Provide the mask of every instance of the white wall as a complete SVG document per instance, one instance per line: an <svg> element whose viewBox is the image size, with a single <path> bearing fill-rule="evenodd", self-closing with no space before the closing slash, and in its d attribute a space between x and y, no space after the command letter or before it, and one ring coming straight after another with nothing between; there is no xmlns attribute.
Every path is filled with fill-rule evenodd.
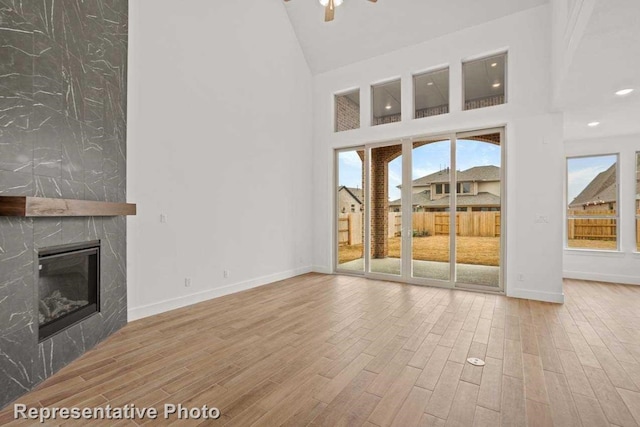
<svg viewBox="0 0 640 427"><path fill-rule="evenodd" d="M596 0L552 0L550 4L552 11L552 44L551 48L552 54L552 63L553 103L554 107L561 107L564 95L563 90L566 86L566 81L569 76L569 70L577 50L584 35L590 19L596 5Z"/></svg>
<svg viewBox="0 0 640 427"><path fill-rule="evenodd" d="M309 271L311 264L311 196L312 82L310 72L280 0L211 1L195 0L178 4L171 0L137 0L130 2L130 37L128 137L128 199L138 204L138 215L128 222L128 291L130 320ZM167 214L168 223L160 224L160 213ZM186 276L192 279L191 287L184 286ZM229 278L223 278L223 269L230 272Z"/></svg>
<svg viewBox="0 0 640 427"><path fill-rule="evenodd" d="M314 262L316 271L331 272L333 267L332 227L333 205L333 149L412 136L506 125L507 175L507 238L506 293L511 296L558 302L563 301L562 284L562 186L558 185L563 178L562 115L550 113L551 87L550 6L543 6L322 74L314 76L314 112L315 118L313 202L314 222ZM502 106L463 112L461 108L461 60L498 51L509 49L509 103ZM451 114L417 120L410 120L412 104L411 74L446 64L450 66ZM370 127L370 84L397 77L403 78L402 98L403 120L399 123ZM333 94L354 87L360 87L362 129L333 134L332 110ZM548 224L535 224L536 215L548 216ZM520 273L525 280L516 280Z"/></svg>
<svg viewBox="0 0 640 427"><path fill-rule="evenodd" d="M636 195L636 152L640 151L640 134L620 136L583 140L565 141L565 152L567 157L619 153L620 229L620 252L603 252L579 250L564 250L564 276L570 278L640 285L640 255L636 249L635 199Z"/></svg>

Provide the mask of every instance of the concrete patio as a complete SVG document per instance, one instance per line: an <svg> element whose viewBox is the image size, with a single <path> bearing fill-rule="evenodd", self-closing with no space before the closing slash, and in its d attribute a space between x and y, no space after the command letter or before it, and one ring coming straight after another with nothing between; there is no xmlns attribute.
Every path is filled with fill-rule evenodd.
<svg viewBox="0 0 640 427"><path fill-rule="evenodd" d="M500 268L495 266L490 266L466 264L457 264L457 283L473 284L497 287L499 286ZM449 281L449 263L441 262L413 260L413 277ZM401 259L392 257L380 259L371 259L371 272L396 275L400 275ZM351 261L345 263L339 264L338 268L342 270L360 271L364 271L364 261L362 258Z"/></svg>

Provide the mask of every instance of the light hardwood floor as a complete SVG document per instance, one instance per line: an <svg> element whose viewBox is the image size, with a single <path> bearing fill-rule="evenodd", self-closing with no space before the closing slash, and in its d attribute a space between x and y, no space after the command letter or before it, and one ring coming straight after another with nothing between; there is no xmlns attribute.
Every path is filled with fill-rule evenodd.
<svg viewBox="0 0 640 427"><path fill-rule="evenodd" d="M121 406L132 403L139 407L159 407L166 402L192 407L206 405L219 407L223 417L213 425L370 426L609 426L640 426L640 287L565 280L566 304L557 305L476 293L412 286L351 277L310 274L133 322L18 401L33 406L70 407ZM0 413L0 423L26 424L12 421L12 405ZM475 367L465 362L470 355L486 360L485 367ZM136 425L129 421L116 424L112 420L103 425ZM207 424L194 420L179 425Z"/></svg>

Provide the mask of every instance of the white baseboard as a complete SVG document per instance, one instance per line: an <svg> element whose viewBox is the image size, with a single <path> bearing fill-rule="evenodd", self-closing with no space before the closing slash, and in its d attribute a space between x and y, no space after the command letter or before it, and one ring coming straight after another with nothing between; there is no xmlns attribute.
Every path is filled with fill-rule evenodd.
<svg viewBox="0 0 640 427"><path fill-rule="evenodd" d="M563 277L570 279L593 281L605 282L621 284L634 285L640 285L640 278L638 277L622 275L606 274L585 272L567 271L563 271Z"/></svg>
<svg viewBox="0 0 640 427"><path fill-rule="evenodd" d="M129 322L201 302L231 294L265 285L315 271L314 268L309 266L261 277L222 287L158 302L138 307L130 307L128 310L128 320Z"/></svg>
<svg viewBox="0 0 640 427"><path fill-rule="evenodd" d="M564 304L564 293L559 293L536 291L526 289L516 288L508 290L507 296L511 297L534 300L539 301L557 303Z"/></svg>
<svg viewBox="0 0 640 427"><path fill-rule="evenodd" d="M333 274L333 270L329 267L325 266L313 266L312 269L312 271L316 273L327 274Z"/></svg>

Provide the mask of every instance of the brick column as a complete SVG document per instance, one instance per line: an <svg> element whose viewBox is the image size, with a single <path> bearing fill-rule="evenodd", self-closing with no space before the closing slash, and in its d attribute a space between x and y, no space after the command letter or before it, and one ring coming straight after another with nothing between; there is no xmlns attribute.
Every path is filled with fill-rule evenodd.
<svg viewBox="0 0 640 427"><path fill-rule="evenodd" d="M389 162L397 157L401 154L402 147L398 145L371 149L371 234L372 240L371 244L372 258L377 259L388 257L388 234L389 202L388 197L389 193L388 182L388 166Z"/></svg>
<svg viewBox="0 0 640 427"><path fill-rule="evenodd" d="M377 259L382 258L386 258L388 254L388 214L389 210L388 205L388 162L386 162L384 154L381 149L373 149L371 161L371 234L372 240L371 244L372 258Z"/></svg>

